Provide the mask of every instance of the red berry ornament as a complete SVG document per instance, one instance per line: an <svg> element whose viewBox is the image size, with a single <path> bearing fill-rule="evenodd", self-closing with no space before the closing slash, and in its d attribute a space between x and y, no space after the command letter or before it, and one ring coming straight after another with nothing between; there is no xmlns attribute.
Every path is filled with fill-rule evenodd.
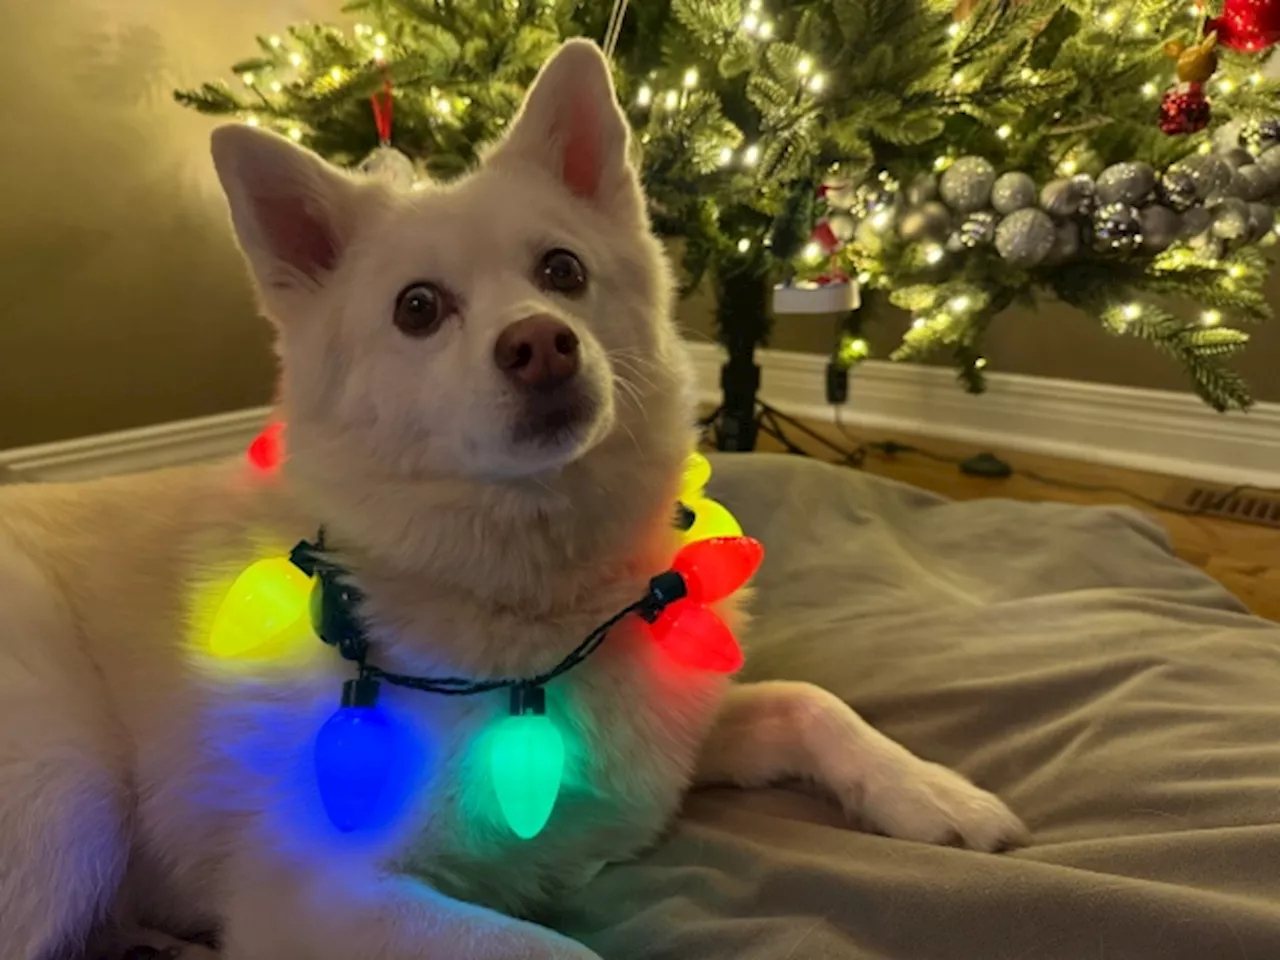
<svg viewBox="0 0 1280 960"><path fill-rule="evenodd" d="M1192 84L1184 89L1173 89L1165 94L1160 107L1159 126L1164 133L1170 135L1190 134L1204 129L1210 122L1210 104L1199 84Z"/></svg>
<svg viewBox="0 0 1280 960"><path fill-rule="evenodd" d="M1226 0L1222 16L1215 20L1210 21L1207 28L1217 32L1219 43L1235 50L1247 53L1257 53L1280 41L1280 0Z"/></svg>

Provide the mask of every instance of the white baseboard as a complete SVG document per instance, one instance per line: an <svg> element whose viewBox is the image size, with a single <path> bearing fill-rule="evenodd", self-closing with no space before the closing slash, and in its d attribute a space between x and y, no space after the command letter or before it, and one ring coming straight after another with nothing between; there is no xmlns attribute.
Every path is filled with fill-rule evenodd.
<svg viewBox="0 0 1280 960"><path fill-rule="evenodd" d="M73 481L180 465L232 456L243 451L261 429L269 411L264 407L162 424L0 452L0 481Z"/></svg>
<svg viewBox="0 0 1280 960"><path fill-rule="evenodd" d="M1219 414L1189 394L998 373L990 374L988 393L976 397L963 392L950 369L869 361L852 371L849 398L840 414L844 423L881 430L947 438L980 447L999 447L1220 483L1280 487L1280 403L1259 404L1246 413ZM762 369L761 397L784 412L807 419L834 421L834 409L825 401L825 356L764 350L757 355ZM719 368L725 356L716 345L698 344L692 347L707 401L719 399Z"/></svg>
<svg viewBox="0 0 1280 960"><path fill-rule="evenodd" d="M1188 394L995 373L989 376L989 393L976 397L962 392L948 369L868 361L853 371L849 400L841 413L845 423L907 434L943 437L976 446L1025 451L1221 483L1280 487L1280 404L1260 404L1246 414L1219 415ZM260 429L268 414L266 407L0 452L0 480L70 481L190 463L240 454ZM825 402L825 357L768 350L758 353L763 372L762 397L786 413L816 420L834 420L834 409ZM692 345L705 400L718 401L722 351L714 345Z"/></svg>

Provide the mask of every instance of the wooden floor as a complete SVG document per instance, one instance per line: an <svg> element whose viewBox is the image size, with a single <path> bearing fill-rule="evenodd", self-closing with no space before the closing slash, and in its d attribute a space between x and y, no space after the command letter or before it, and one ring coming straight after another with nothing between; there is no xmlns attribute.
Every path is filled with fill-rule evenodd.
<svg viewBox="0 0 1280 960"><path fill-rule="evenodd" d="M924 453L904 452L890 455L870 449L862 465L867 471L925 488L954 499L1000 497L1031 501L1052 500L1086 504L1127 503L1156 516L1169 531L1178 555L1213 575L1261 616L1280 621L1280 530L1203 516L1186 516L1134 499L1127 491L1163 504L1180 502L1186 481L1171 477L1011 451L991 450L1015 468L1014 476L1003 479L988 479L962 474L956 462L981 452L972 445L932 438L885 434L858 428L841 429L831 424L807 423L808 427L844 451L862 444L892 440L946 459L934 459ZM786 434L796 445L821 458L838 462L840 455L793 428ZM784 449L775 439L762 435L757 448L771 452ZM1041 482L1035 476L1065 484Z"/></svg>

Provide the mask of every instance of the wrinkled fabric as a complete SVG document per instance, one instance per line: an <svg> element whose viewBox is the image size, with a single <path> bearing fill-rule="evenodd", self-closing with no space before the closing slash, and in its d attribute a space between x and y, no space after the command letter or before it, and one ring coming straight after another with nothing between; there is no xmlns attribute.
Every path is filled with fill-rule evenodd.
<svg viewBox="0 0 1280 960"><path fill-rule="evenodd" d="M958 503L874 477L797 458L739 455L716 458L712 490L766 546L744 679L812 680L842 696L878 727L925 758L949 764L1000 795L1030 824L1035 844L1012 854L988 855L888 839L845 829L834 806L793 789L696 792L668 836L643 859L607 868L587 889L559 906L555 924L611 960L1059 960L1272 960L1280 957L1280 626L1257 618L1205 574L1173 557L1163 530L1134 510L992 500Z"/></svg>

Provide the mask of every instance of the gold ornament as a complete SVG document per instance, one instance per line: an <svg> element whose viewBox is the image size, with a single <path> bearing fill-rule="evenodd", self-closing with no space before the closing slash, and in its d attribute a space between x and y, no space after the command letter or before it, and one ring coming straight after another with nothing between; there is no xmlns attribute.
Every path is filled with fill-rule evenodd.
<svg viewBox="0 0 1280 960"><path fill-rule="evenodd" d="M1197 44L1188 46L1179 41L1169 41L1164 46L1165 55L1176 60L1176 73L1179 80L1184 83L1205 84L1218 68L1217 41L1217 32L1212 32Z"/></svg>

